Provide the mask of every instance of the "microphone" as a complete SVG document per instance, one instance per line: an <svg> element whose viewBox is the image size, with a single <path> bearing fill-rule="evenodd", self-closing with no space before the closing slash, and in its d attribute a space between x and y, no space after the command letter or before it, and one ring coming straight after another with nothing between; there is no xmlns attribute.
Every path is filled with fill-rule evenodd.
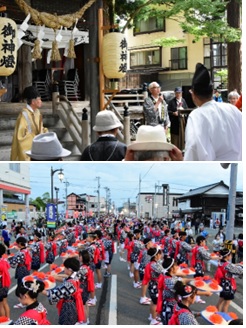
<svg viewBox="0 0 246 328"><path fill-rule="evenodd" d="M162 103L163 101L163 97L161 93L159 93L159 101L160 99Z"/></svg>

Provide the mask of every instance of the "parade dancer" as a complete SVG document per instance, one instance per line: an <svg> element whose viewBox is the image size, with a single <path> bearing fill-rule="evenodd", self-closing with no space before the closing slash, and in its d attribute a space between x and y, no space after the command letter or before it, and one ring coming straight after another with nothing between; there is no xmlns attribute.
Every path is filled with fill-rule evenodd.
<svg viewBox="0 0 246 328"><path fill-rule="evenodd" d="M157 318L157 314L156 310L158 295L158 279L160 275L163 271L163 268L161 263L162 253L161 249L157 248L158 247L153 247L148 250L148 254L151 258L151 261L146 265L145 270L144 278L142 284L148 286L148 289L151 300L150 309L150 314L149 318L150 322L150 325L161 325L161 322L156 319Z"/></svg>
<svg viewBox="0 0 246 328"><path fill-rule="evenodd" d="M134 278L133 287L136 288L141 288L141 283L139 280L139 268L140 264L138 261L139 256L141 249L145 249L143 248L145 247L143 243L140 239L141 235L141 231L139 229L135 229L134 232L134 236L132 252L130 256L131 262L134 266Z"/></svg>
<svg viewBox="0 0 246 328"><path fill-rule="evenodd" d="M197 291L196 287L189 285L185 285L180 281L179 281L175 284L174 288L176 297L180 297L181 299L175 306L173 312L173 313L168 323L168 325L199 325L194 315L189 308L195 301Z"/></svg>
<svg viewBox="0 0 246 328"><path fill-rule="evenodd" d="M145 269L146 265L150 262L151 258L149 254L148 256L148 250L153 247L153 243L151 239L149 238L145 238L143 241L145 247L144 249L140 251L140 256L139 254L138 262L140 263L139 268L139 273L141 283L144 277ZM148 285L146 285L142 284L142 288L141 297L139 302L143 305L148 305L151 303L151 299L146 296Z"/></svg>
<svg viewBox="0 0 246 328"><path fill-rule="evenodd" d="M80 287L82 290L82 298L84 307L85 317L84 324L89 324L89 308L87 304L90 294L91 293L95 292L94 275L93 271L90 268L90 256L87 250L83 250L79 252L79 259L82 264L77 274L77 276L80 282Z"/></svg>
<svg viewBox="0 0 246 328"><path fill-rule="evenodd" d="M188 244L185 240L186 240L187 236L186 232L182 231L180 231L179 234L179 240L176 244L176 248L174 256L174 258L177 262L179 264L184 263L188 264L188 253L192 251L192 246Z"/></svg>
<svg viewBox="0 0 246 328"><path fill-rule="evenodd" d="M96 234L92 232L90 233L88 233L87 240L87 245L86 243L85 248L88 252L90 257L90 267L93 272L95 271L96 265L98 261L100 253L99 255L99 249L96 245ZM87 303L88 306L95 306L97 299L96 301L95 291L93 291L92 293L91 291L91 296Z"/></svg>
<svg viewBox="0 0 246 328"><path fill-rule="evenodd" d="M96 238L96 239L95 243L99 250L99 256L98 261L96 264L95 268L98 282L96 283L95 288L96 288L100 289L102 286L102 276L101 269L102 261L106 260L105 259L105 250L103 242L101 238L102 238L102 234L101 230L95 230Z"/></svg>
<svg viewBox="0 0 246 328"><path fill-rule="evenodd" d="M11 284L11 279L9 271L10 267L10 265L6 259L5 259L1 257L5 254L6 250L5 246L2 244L0 244L0 287L1 285L0 292L0 316L5 316L9 318L10 318L10 311L9 306L7 301L8 293L9 288Z"/></svg>
<svg viewBox="0 0 246 328"><path fill-rule="evenodd" d="M125 223L122 223L121 226L120 234L119 238L120 248L120 258L119 256L120 261L126 262L127 261L123 258L124 250L124 243L127 236L128 229Z"/></svg>
<svg viewBox="0 0 246 328"><path fill-rule="evenodd" d="M191 266L195 268L195 276L193 277L202 277L204 276L205 264L204 260L208 260L207 261L211 259L211 255L206 249L206 238L203 236L198 236L196 239L196 244L197 244L192 250ZM200 303L206 303L206 301L202 300L198 295L195 302ZM220 256L215 256L217 257L213 257L213 259L215 259L219 260Z"/></svg>
<svg viewBox="0 0 246 328"><path fill-rule="evenodd" d="M34 237L34 243L32 244L30 244L31 254L32 259L31 268L33 270L39 270L40 268L41 263L44 263L44 256L45 258L44 251L44 246L42 242L41 241L41 235L39 232L35 232Z"/></svg>
<svg viewBox="0 0 246 328"><path fill-rule="evenodd" d="M80 269L80 265L79 261L75 258L67 258L64 262L64 273L68 276L61 285L49 290L44 290L42 293L48 297L50 304L54 304L57 303L58 313L59 316L58 321L58 325L74 325L78 322L85 322L85 317L82 299L81 294L80 283L77 277L77 273Z"/></svg>
<svg viewBox="0 0 246 328"><path fill-rule="evenodd" d="M236 281L233 275L237 275L242 276L243 274L243 267L240 265L233 264L230 262L232 257L231 252L231 251L225 248L219 252L222 257L215 274L215 278L223 289L220 294L220 296L219 300L217 304L218 311L225 312L227 313L228 311L229 306L231 302L234 298L236 290Z"/></svg>
<svg viewBox="0 0 246 328"><path fill-rule="evenodd" d="M55 259L55 257L57 254L57 246L55 242L54 241L54 236L49 234L48 241L45 245L46 253L46 263L50 264L54 263Z"/></svg>
<svg viewBox="0 0 246 328"><path fill-rule="evenodd" d="M111 277L111 262L113 258L113 256L115 252L115 247L112 233L110 233L106 231L105 233L105 237L103 241L104 242L105 254L105 261L106 269L104 275L105 278Z"/></svg>
<svg viewBox="0 0 246 328"><path fill-rule="evenodd" d="M27 277L22 279L22 283L17 287L16 291L16 295L19 299L24 308L26 306L26 311L18 318L14 325L51 325L47 318L46 319L47 311L42 304L38 302L37 298L39 293L43 291L45 286L43 282L39 280L37 280L32 277Z"/></svg>
<svg viewBox="0 0 246 328"><path fill-rule="evenodd" d="M24 277L30 274L31 264L31 260L32 262L31 256L27 248L26 249L27 241L24 237L20 237L16 239L16 243L19 250L16 254L15 256L8 258L11 267L16 267L15 277L17 280L17 285L21 284ZM16 305L14 305L14 308L23 308L24 306L20 303Z"/></svg>

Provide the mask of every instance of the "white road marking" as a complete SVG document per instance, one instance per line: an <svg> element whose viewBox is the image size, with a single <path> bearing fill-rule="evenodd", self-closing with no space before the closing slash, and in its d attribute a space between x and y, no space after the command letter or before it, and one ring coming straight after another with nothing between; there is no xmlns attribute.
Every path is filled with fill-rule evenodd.
<svg viewBox="0 0 246 328"><path fill-rule="evenodd" d="M109 321L108 325L117 325L117 275L112 275L111 280L111 287L109 307Z"/></svg>
<svg viewBox="0 0 246 328"><path fill-rule="evenodd" d="M232 301L230 304L230 306L231 306L236 309L239 313L243 314L243 309L237 305L237 304Z"/></svg>

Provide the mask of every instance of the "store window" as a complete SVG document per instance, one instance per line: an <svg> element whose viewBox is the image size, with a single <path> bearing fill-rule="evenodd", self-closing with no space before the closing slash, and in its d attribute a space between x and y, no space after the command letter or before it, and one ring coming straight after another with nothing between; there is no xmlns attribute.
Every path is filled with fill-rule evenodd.
<svg viewBox="0 0 246 328"><path fill-rule="evenodd" d="M171 55L170 66L171 70L182 70L187 69L187 47L180 47L178 48L172 48L171 51Z"/></svg>

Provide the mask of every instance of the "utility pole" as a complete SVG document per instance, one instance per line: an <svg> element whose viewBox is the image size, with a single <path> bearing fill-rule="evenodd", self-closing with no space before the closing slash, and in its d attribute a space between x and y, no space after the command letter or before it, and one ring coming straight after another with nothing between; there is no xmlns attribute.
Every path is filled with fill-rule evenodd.
<svg viewBox="0 0 246 328"><path fill-rule="evenodd" d="M100 216L100 177L96 177L96 178L98 182L98 187L97 191L98 195L98 219Z"/></svg>
<svg viewBox="0 0 246 328"><path fill-rule="evenodd" d="M139 186L138 201L138 217L139 219L141 215L140 210L140 200L141 186L141 173L139 176Z"/></svg>
<svg viewBox="0 0 246 328"><path fill-rule="evenodd" d="M64 181L65 187L65 198L66 196L65 201L65 214L66 212L68 207L67 204L67 196L68 192L67 189L68 191L69 181L68 183L67 178L65 182Z"/></svg>
<svg viewBox="0 0 246 328"><path fill-rule="evenodd" d="M234 227L235 217L235 208L236 196L237 176L237 172L238 164L231 164L230 179L230 183L229 194L227 210L227 215L226 234L226 240L233 240Z"/></svg>

